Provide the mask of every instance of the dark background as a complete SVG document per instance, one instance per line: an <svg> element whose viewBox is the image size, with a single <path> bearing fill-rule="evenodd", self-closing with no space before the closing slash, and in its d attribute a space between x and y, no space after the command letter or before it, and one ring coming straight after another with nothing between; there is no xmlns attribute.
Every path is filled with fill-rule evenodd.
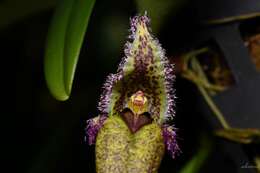
<svg viewBox="0 0 260 173"><path fill-rule="evenodd" d="M101 0L96 2L82 48L76 73L71 98L65 102L59 102L50 95L45 83L43 71L43 62L45 42L47 31L53 12L52 8L40 11L8 25L0 29L1 70L2 102L1 111L3 134L2 143L7 145L3 148L5 154L3 159L11 164L5 164L10 172L16 171L30 173L60 173L95 172L94 153L94 146L88 146L84 140L85 134L85 120L97 115L97 106L102 84L109 73L114 73L123 54L124 44L127 38L129 25L129 17L137 14L136 5L131 1L109 1ZM240 166L248 160L241 149L240 145L231 144L220 139L216 139L212 134L212 125L203 115L198 105L202 100L194 85L178 76L174 85L176 89L176 113L175 125L178 129L178 139L181 150L181 154L173 161L167 153L161 165L160 172L177 172L192 156L198 150L200 137L204 135L211 139L213 146L211 154L205 163L201 172L236 172L241 171ZM159 32L155 34L166 51L168 57L172 58L176 52L188 50L200 27L197 20L199 16L192 3L188 3L179 10L169 15ZM233 157L241 157L241 165L236 164ZM1 0L0 5L7 1Z"/></svg>

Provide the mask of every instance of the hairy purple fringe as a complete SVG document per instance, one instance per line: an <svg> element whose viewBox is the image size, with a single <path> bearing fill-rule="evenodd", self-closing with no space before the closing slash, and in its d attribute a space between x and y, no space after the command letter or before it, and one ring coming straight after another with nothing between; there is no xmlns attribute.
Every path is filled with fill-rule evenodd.
<svg viewBox="0 0 260 173"><path fill-rule="evenodd" d="M166 126L166 125L162 127L162 130L164 141L166 148L171 155L172 158L174 159L176 155L180 152L180 149L177 143L176 136L177 136L176 133L175 129L171 126Z"/></svg>
<svg viewBox="0 0 260 173"><path fill-rule="evenodd" d="M102 88L103 90L102 94L101 94L99 103L98 104L98 108L102 115L108 115L109 111L109 105L111 100L111 96L113 88L113 87L117 81L118 81L122 78L122 74L120 73L116 73L118 74L110 74L107 78Z"/></svg>
<svg viewBox="0 0 260 173"><path fill-rule="evenodd" d="M174 83L175 79L175 75L173 73L173 65L169 63L168 58L167 60L164 54L162 57L161 57L164 63L163 63L165 67L164 68L165 78L165 82L167 98L167 107L166 118L170 118L175 116L175 109L174 111L175 105L175 101L174 101L176 97L175 94L175 89L174 89L172 84Z"/></svg>
<svg viewBox="0 0 260 173"><path fill-rule="evenodd" d="M150 26L150 21L149 17L145 14L146 15L140 16L138 15L132 18L132 20L130 17L130 27L131 27L130 29L131 33L129 37L130 39L134 39L135 38L137 26L139 22L143 23L147 26Z"/></svg>
<svg viewBox="0 0 260 173"><path fill-rule="evenodd" d="M88 144L90 145L95 144L96 140L96 135L97 137L98 132L103 125L105 121L107 118L107 116L102 115L104 116L95 117L91 119L87 120L86 135L87 133L88 139Z"/></svg>
<svg viewBox="0 0 260 173"><path fill-rule="evenodd" d="M125 43L124 49L125 57L123 57L118 67L118 70L116 71L120 72L123 71L123 68L125 64L126 60L128 56L131 56L131 52L130 52L132 45L132 41L135 39L137 26L139 22L141 22L145 24L148 28L149 29L150 24L150 20L146 13L142 16L138 16L138 15L132 18L130 18L130 35L128 37L130 40Z"/></svg>
<svg viewBox="0 0 260 173"><path fill-rule="evenodd" d="M159 46L160 50L159 49L160 54L160 58L164 67L164 77L166 89L167 101L167 106L166 110L165 121L169 120L167 119L172 119L175 115L174 106L175 108L175 101L174 101L176 97L175 94L175 89L173 88L173 84L175 80L174 70L174 65L170 63L166 56L165 55L165 51L161 46L158 40L155 37L156 44Z"/></svg>

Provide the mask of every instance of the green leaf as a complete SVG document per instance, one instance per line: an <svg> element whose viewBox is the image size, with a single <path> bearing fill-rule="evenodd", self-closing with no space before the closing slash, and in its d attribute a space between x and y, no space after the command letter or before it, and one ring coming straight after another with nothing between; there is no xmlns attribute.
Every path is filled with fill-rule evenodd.
<svg viewBox="0 0 260 173"><path fill-rule="evenodd" d="M63 101L68 99L70 95L71 91L72 84L80 50L84 37L88 22L95 0L62 0L58 5L51 22L47 37L44 66L45 76L48 88L53 96L57 99Z"/></svg>
<svg viewBox="0 0 260 173"><path fill-rule="evenodd" d="M68 25L71 11L72 10L73 0L65 0L62 2L61 0L53 16L48 32L46 46L45 54L44 69L47 85L50 91L55 98L59 100L64 100L68 99L69 95L65 90L64 79L64 54L65 40L67 25Z"/></svg>
<svg viewBox="0 0 260 173"><path fill-rule="evenodd" d="M95 0L77 0L74 4L72 14L70 20L70 22L68 26L66 38L65 53L65 88L67 93L70 93L71 91L74 75L82 43L83 43L85 33L92 10Z"/></svg>

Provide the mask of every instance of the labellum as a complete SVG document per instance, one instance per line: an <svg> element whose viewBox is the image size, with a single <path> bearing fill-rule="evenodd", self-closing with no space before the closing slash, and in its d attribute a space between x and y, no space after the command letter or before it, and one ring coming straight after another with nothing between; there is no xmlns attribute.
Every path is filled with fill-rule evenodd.
<svg viewBox="0 0 260 173"><path fill-rule="evenodd" d="M87 121L87 127L86 129L90 145L96 143L96 168L98 173L134 173L139 172L156 173L164 154L164 150L167 149L173 158L179 149L176 140L175 128L168 123L175 114L174 109L174 90L172 85L175 77L173 73L173 68L165 56L165 52L161 47L158 41L150 32L149 24L150 20L146 15L142 16L136 16L130 20L131 26L129 40L125 45L125 55L118 67L117 73L109 75L103 87L103 92L100 99L99 106L100 115Z"/></svg>

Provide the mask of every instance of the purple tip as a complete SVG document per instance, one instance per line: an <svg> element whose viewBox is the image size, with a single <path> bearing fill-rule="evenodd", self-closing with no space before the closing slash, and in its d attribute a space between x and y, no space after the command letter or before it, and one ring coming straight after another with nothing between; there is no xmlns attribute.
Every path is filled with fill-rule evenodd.
<svg viewBox="0 0 260 173"><path fill-rule="evenodd" d="M135 33L136 35L137 25L139 24L143 24L147 26L150 26L150 20L149 18L146 14L141 16L138 15L130 19L130 25L131 29L130 27L131 35L129 37L130 39L134 39Z"/></svg>
<svg viewBox="0 0 260 173"><path fill-rule="evenodd" d="M116 82L120 80L122 77L123 76L119 73L115 74L110 74L107 78L102 88L103 89L98 106L98 108L102 115L106 115L107 116L109 112L109 105L111 100L111 96L113 88Z"/></svg>

